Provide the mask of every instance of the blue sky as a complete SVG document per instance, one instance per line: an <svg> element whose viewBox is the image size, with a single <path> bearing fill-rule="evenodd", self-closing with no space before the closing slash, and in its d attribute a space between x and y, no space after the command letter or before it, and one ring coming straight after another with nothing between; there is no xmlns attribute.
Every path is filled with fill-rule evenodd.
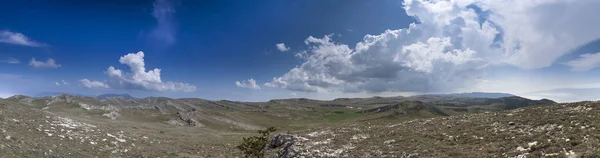
<svg viewBox="0 0 600 158"><path fill-rule="evenodd" d="M64 92L89 95L108 93L127 93L137 97L151 96L190 97L252 101L263 101L276 98L304 97L319 99L330 99L338 97L361 97L480 91L507 92L534 98L548 98L566 101L600 98L587 92L600 88L597 68L600 64L600 31L597 31L600 21L594 21L595 9L588 7L598 2L560 1L514 3L517 7L487 0L439 1L402 0L362 1L356 0L308 1L274 0L253 2L245 1L118 1L114 2L42 1L26 1L4 2L0 9L0 98L15 94L35 94L43 92Z"/></svg>

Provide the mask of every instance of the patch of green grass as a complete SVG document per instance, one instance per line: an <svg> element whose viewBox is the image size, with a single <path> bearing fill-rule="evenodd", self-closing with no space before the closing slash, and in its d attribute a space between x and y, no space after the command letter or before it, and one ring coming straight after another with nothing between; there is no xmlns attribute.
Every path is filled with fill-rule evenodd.
<svg viewBox="0 0 600 158"><path fill-rule="evenodd" d="M365 114L359 113L343 113L341 114L332 114L326 115L324 116L324 120L329 121L341 121L356 118L363 116Z"/></svg>

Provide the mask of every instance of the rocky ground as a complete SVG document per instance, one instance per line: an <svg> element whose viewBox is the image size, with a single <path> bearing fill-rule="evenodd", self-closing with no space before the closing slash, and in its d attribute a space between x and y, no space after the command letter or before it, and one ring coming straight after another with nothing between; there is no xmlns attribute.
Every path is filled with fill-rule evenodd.
<svg viewBox="0 0 600 158"><path fill-rule="evenodd" d="M490 112L443 117L419 119L396 123L391 120L383 121L365 122L306 131L286 135L293 137L293 142L288 150L289 154L299 157L515 157L519 158L530 157L600 157L600 119L597 115L600 111L600 102L581 102L524 108L500 112ZM270 149L270 156L278 155L284 148L280 147L275 149Z"/></svg>
<svg viewBox="0 0 600 158"><path fill-rule="evenodd" d="M600 102L579 102L572 103L532 106L510 110L460 114L448 116L422 115L408 115L412 113L419 114L424 110L402 111L407 112L406 116L427 116L425 118L401 117L405 115L387 117L393 112L375 112L368 116L384 116L366 120L354 119L323 124L315 124L310 121L323 120L320 113L309 115L320 109L349 108L335 104L325 104L301 110L310 110L301 116L308 119L288 120L280 119L279 123L303 128L296 130L282 128L271 136L279 136L268 146L267 157L279 157L283 152L289 157L517 157L600 157L600 119L597 115L600 111ZM276 112L252 111L224 113L241 115L207 115L201 112L212 109L193 105L196 110L182 109L174 113L161 114L156 108L150 108L150 113L144 109L132 110L126 106L100 106L84 103L65 97L64 101L71 104L24 98L0 100L0 157L244 157L235 147L241 142L241 138L258 134L251 130L237 130L248 125L235 120L243 120L242 114L269 115ZM198 122L189 118L200 118L196 120L218 120L230 124L230 128L211 128L220 125L209 122ZM277 116L269 116L268 118L252 117L253 122L264 122L265 126ZM180 126L169 124L168 120L173 118L187 124ZM354 116L361 113L346 112L335 116ZM297 107L291 104L280 108ZM290 118L287 114L282 118ZM264 108L269 110L277 107ZM294 111L288 111L292 115Z"/></svg>
<svg viewBox="0 0 600 158"><path fill-rule="evenodd" d="M0 157L72 157L76 158L83 157L234 157L240 155L234 147L245 133L238 133L206 130L190 127L175 127L167 125L163 126L152 124L136 122L120 122L110 119L100 119L92 117L81 117L50 112L20 104L9 104L0 101Z"/></svg>

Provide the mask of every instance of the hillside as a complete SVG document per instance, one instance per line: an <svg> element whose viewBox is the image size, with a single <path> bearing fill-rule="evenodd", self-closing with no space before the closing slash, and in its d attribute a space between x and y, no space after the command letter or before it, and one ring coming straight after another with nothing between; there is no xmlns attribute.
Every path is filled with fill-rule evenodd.
<svg viewBox="0 0 600 158"><path fill-rule="evenodd" d="M378 121L368 122L359 122L345 125L308 130L292 134L283 134L295 141L285 143L292 145L286 150L291 155L310 157L474 157L600 157L600 120L596 114L599 112L600 102L578 102L532 107L528 107L505 111L457 115L453 116L415 119L401 122ZM282 151L282 147L269 150L271 156L277 155Z"/></svg>
<svg viewBox="0 0 600 158"><path fill-rule="evenodd" d="M0 100L0 120L4 138L0 142L3 153L17 157L44 156L70 157L111 156L133 156L154 157L168 155L179 157L199 156L204 157L231 157L240 155L234 146L238 144L243 136L253 135L253 131L271 126L277 127L281 133L289 132L301 134L307 131L319 131L328 129L364 127L372 124L374 129L387 123L399 123L423 119L451 118L470 115L477 116L487 113L498 113L504 110L541 105L554 106L552 100L532 100L519 97L489 98L464 98L435 96L344 98L327 101L306 99L282 99L265 102L241 102L224 100L214 101L195 98L174 99L163 97L132 98L120 97L108 97L104 98L64 95L34 98L20 95ZM392 131L381 129L384 133Z"/></svg>

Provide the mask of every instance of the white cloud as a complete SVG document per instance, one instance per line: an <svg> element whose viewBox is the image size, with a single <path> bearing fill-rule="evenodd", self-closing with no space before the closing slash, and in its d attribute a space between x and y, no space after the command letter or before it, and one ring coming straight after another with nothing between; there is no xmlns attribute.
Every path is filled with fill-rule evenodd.
<svg viewBox="0 0 600 158"><path fill-rule="evenodd" d="M62 84L65 85L69 85L69 83L64 80L62 80Z"/></svg>
<svg viewBox="0 0 600 158"><path fill-rule="evenodd" d="M11 44L27 46L36 47L42 47L47 45L45 44L39 43L34 41L30 39L26 36L20 33L16 32L12 32L7 30L2 30L4 31L0 31L0 43L7 43Z"/></svg>
<svg viewBox="0 0 600 158"><path fill-rule="evenodd" d="M106 73L109 77L108 85L113 88L132 89L136 89L152 91L174 91L191 92L196 90L196 86L185 83L168 81L161 81L161 70L157 68L152 70L146 71L144 59L144 53L141 51L136 53L130 53L124 56L120 57L119 62L128 66L131 72L127 73L112 66L107 69Z"/></svg>
<svg viewBox="0 0 600 158"><path fill-rule="evenodd" d="M103 82L97 81L91 81L87 79L83 79L81 80L80 81L80 82L84 87L89 88L110 88L110 86ZM58 86L58 83L57 84Z"/></svg>
<svg viewBox="0 0 600 158"><path fill-rule="evenodd" d="M56 87L57 86L59 86L61 85L57 82L55 82Z"/></svg>
<svg viewBox="0 0 600 158"><path fill-rule="evenodd" d="M29 66L31 66L35 68L56 68L61 67L61 65L56 63L54 59L50 58L46 60L48 61L38 61L34 58L33 57L29 63Z"/></svg>
<svg viewBox="0 0 600 158"><path fill-rule="evenodd" d="M596 20L588 20L595 18L600 12L597 8L600 3L600 1L586 0L534 0L530 1L514 0L504 1L487 0L483 1L477 1L476 4L485 10L489 11L490 15L487 19L503 30L503 37L501 43L501 51L508 57L505 61L510 64L529 69L539 68L549 66L553 63L560 57L579 47L595 40L600 39L600 33L597 29L600 25L600 21Z"/></svg>
<svg viewBox="0 0 600 158"><path fill-rule="evenodd" d="M572 71L585 71L590 70L596 68L600 66L600 51L599 53L595 53L585 54L580 55L580 58L563 63L565 65L570 66Z"/></svg>
<svg viewBox="0 0 600 158"><path fill-rule="evenodd" d="M13 64L19 64L20 62L19 60L11 57L8 58L4 60L0 60L0 62L4 63Z"/></svg>
<svg viewBox="0 0 600 158"><path fill-rule="evenodd" d="M283 52L291 50L290 49L290 47L288 47L283 43L278 43L277 45L276 43L276 47L279 51Z"/></svg>
<svg viewBox="0 0 600 158"><path fill-rule="evenodd" d="M308 52L306 51L299 51L301 52L297 52L294 56L302 59L306 59L308 56Z"/></svg>
<svg viewBox="0 0 600 158"><path fill-rule="evenodd" d="M451 0L447 1L429 0L404 0L407 15L418 18L419 24L411 24L407 29L388 30L378 35L368 35L352 49L349 45L334 42L329 34L322 38L308 37L304 42L309 46L304 63L263 85L270 87L279 87L295 91L324 92L449 92L478 84L487 68L504 64L509 64L525 69L532 69L549 66L559 57L580 46L600 38L600 32L594 29L600 27L600 21L591 21L600 11L595 8L600 1L549 0L545 1L529 1L513 0L505 1L483 0ZM472 8L479 8L482 12L476 11ZM296 55L302 57L304 53Z"/></svg>
<svg viewBox="0 0 600 158"><path fill-rule="evenodd" d="M252 79L249 79L245 81L236 81L235 83L237 87L252 89L260 89L262 88L258 85L257 85L255 80L251 78Z"/></svg>
<svg viewBox="0 0 600 158"><path fill-rule="evenodd" d="M174 18L175 10L173 6L169 0L156 0L153 4L153 10L152 15L156 20L157 24L155 28L151 31L150 37L155 39L160 43L168 46L174 44L176 40L176 28L174 22Z"/></svg>

